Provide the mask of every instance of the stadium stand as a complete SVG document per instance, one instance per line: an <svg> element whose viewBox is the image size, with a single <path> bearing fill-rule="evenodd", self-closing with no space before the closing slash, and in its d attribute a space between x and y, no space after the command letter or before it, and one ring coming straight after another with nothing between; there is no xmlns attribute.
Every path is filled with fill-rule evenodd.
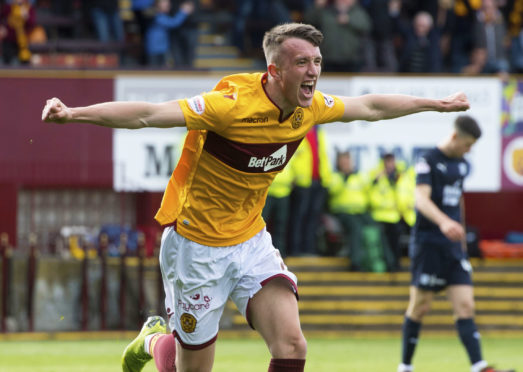
<svg viewBox="0 0 523 372"><path fill-rule="evenodd" d="M343 258L312 258L294 257L287 258L286 262L290 269L296 273L300 284L299 293L300 318L304 332L323 332L336 334L397 334L400 330L407 304L410 274L405 271L390 274L362 273L347 272L348 260ZM511 333L523 333L523 259L474 259L473 262L478 326L482 332ZM427 314L423 329L423 333L455 333L450 305L442 293L435 297L432 313ZM237 330L245 330L249 329L243 317L235 312L231 328ZM230 304L229 311L234 312L234 305ZM408 268L408 261L404 260L403 266Z"/></svg>

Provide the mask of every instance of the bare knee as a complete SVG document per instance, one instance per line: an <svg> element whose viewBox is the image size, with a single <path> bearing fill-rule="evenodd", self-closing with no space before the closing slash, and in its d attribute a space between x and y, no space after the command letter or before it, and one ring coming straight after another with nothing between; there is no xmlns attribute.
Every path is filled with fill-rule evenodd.
<svg viewBox="0 0 523 372"><path fill-rule="evenodd" d="M470 318L474 317L475 309L474 301L468 300L469 299L465 299L457 302L454 309L454 316L457 318Z"/></svg>
<svg viewBox="0 0 523 372"><path fill-rule="evenodd" d="M430 311L431 307L431 302L429 301L416 301L418 302L413 302L409 303L409 304L406 315L411 319L418 322L421 321L424 316Z"/></svg>
<svg viewBox="0 0 523 372"><path fill-rule="evenodd" d="M305 359L307 350L307 343L301 331L297 332L293 332L292 334L288 334L283 337L277 339L270 344L269 347L270 352L273 358L282 359Z"/></svg>

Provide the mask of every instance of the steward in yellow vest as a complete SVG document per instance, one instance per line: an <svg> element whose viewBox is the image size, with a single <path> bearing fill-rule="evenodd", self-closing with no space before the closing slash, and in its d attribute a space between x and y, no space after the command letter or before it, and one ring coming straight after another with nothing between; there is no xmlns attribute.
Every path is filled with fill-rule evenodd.
<svg viewBox="0 0 523 372"><path fill-rule="evenodd" d="M416 176L415 171L413 166L409 166L406 171L401 174L398 180L396 189L397 193L397 201L400 214L405 223L411 228L414 224L416 219L415 206L415 196Z"/></svg>
<svg viewBox="0 0 523 372"><path fill-rule="evenodd" d="M329 209L342 226L344 234L344 243L348 244L348 250L350 261L350 268L354 271L374 271L373 267L379 263L381 254L381 243L376 245L378 258L373 254L369 255L366 251L364 239L364 232L366 228L375 224L368 212L369 202L369 181L365 174L356 172L351 156L349 152L342 152L337 154L337 166L338 172L332 173L331 183L329 189ZM379 268L375 271L384 271L384 268ZM374 256L369 260L367 256Z"/></svg>
<svg viewBox="0 0 523 372"><path fill-rule="evenodd" d="M381 225L386 238L385 255L389 271L397 271L400 267L401 249L399 240L401 232L401 213L398 205L397 190L397 184L399 179L405 168L404 162L396 162L394 154L390 153L386 153L377 167L368 174L371 181L369 192L370 198L370 206L372 218Z"/></svg>

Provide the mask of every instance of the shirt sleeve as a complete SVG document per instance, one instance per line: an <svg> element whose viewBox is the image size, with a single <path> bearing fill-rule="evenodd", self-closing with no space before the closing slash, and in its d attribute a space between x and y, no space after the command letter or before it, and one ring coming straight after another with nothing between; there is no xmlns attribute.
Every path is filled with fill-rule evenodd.
<svg viewBox="0 0 523 372"><path fill-rule="evenodd" d="M463 177L465 178L469 176L471 172L471 165L469 161L465 160L465 165L466 169L465 173Z"/></svg>
<svg viewBox="0 0 523 372"><path fill-rule="evenodd" d="M207 130L219 133L226 129L230 122L226 119L230 117L230 113L233 109L237 101L236 99L230 99L238 94L236 85L226 82L222 82L217 85L213 91L182 100L180 100L180 105L183 112L188 130Z"/></svg>
<svg viewBox="0 0 523 372"><path fill-rule="evenodd" d="M432 176L431 178L432 169L431 165L428 159L424 155L417 160L415 165L416 179L416 185L425 184L432 186Z"/></svg>
<svg viewBox="0 0 523 372"><path fill-rule="evenodd" d="M343 115L345 110L345 106L339 97L325 94L316 90L314 97L313 102L311 107L314 113L315 117L315 124L321 124L333 122L340 121Z"/></svg>

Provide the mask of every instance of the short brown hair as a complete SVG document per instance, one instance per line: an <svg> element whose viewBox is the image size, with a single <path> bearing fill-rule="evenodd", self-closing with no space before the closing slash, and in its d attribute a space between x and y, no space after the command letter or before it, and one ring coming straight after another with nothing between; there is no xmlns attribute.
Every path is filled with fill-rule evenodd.
<svg viewBox="0 0 523 372"><path fill-rule="evenodd" d="M278 61L280 45L286 40L290 38L297 38L305 40L315 46L319 46L323 40L323 34L312 25L300 23L286 23L274 27L265 33L263 40L263 49L267 63L276 62Z"/></svg>
<svg viewBox="0 0 523 372"><path fill-rule="evenodd" d="M455 129L458 134L463 134L471 136L476 140L481 137L482 132L476 120L470 116L466 115L461 115L456 118L454 125Z"/></svg>

